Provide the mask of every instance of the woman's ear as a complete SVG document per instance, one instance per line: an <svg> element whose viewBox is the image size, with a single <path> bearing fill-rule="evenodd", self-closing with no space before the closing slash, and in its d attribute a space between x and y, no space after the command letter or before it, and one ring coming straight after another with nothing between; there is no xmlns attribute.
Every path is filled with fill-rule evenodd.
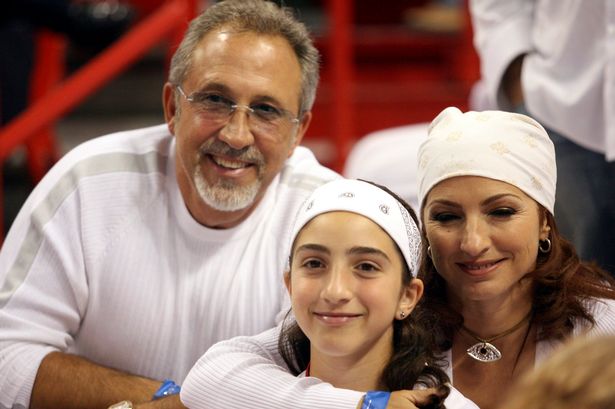
<svg viewBox="0 0 615 409"><path fill-rule="evenodd" d="M397 319L403 319L409 316L418 303L421 298L423 294L424 289L424 285L421 279L413 278L408 285L403 288L398 305L396 316Z"/></svg>
<svg viewBox="0 0 615 409"><path fill-rule="evenodd" d="M283 275L285 285L290 296L292 293L291 288L291 284L290 269L289 271L285 271Z"/></svg>
<svg viewBox="0 0 615 409"><path fill-rule="evenodd" d="M541 241L549 238L550 234L551 227L548 223L548 219L545 212L544 216L543 214L540 230L539 237Z"/></svg>

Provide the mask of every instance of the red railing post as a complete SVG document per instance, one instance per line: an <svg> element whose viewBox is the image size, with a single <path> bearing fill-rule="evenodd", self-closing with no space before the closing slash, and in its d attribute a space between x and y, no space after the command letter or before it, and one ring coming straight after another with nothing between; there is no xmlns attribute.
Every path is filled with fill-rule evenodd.
<svg viewBox="0 0 615 409"><path fill-rule="evenodd" d="M67 43L66 39L62 36L46 30L41 30L37 35L35 51L35 60L30 89L30 99L31 103L38 101L48 92L61 82L65 74L65 67L64 58L66 53ZM33 182L38 182L58 158L55 134L51 123L26 140L28 166Z"/></svg>
<svg viewBox="0 0 615 409"><path fill-rule="evenodd" d="M176 27L172 32L168 39L169 45L167 49L166 62L166 69L168 70L170 66L170 62L172 57L176 50L182 40L189 23L197 14L200 10L199 11L199 6L200 2L197 0L185 0L186 6L186 18L182 21L178 23Z"/></svg>
<svg viewBox="0 0 615 409"><path fill-rule="evenodd" d="M329 42L328 47L330 55L330 66L332 82L331 102L332 122L332 130L336 148L336 156L334 169L341 172L354 135L354 110L353 106L354 90L353 25L352 19L353 11L353 1L347 0L329 0L327 3L329 19Z"/></svg>

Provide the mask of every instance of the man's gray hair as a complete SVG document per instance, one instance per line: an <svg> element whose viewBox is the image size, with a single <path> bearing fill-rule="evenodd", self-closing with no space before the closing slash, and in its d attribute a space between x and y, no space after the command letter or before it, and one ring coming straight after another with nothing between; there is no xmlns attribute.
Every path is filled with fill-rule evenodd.
<svg viewBox="0 0 615 409"><path fill-rule="evenodd" d="M286 39L294 50L300 64L302 77L300 107L300 113L311 110L314 101L319 79L319 64L320 56L304 24L295 18L291 9L284 7L280 7L274 3L264 0L226 0L215 4L208 8L191 22L185 35L171 61L169 80L172 84L179 85L183 82L191 66L193 52L200 41L204 36L213 30L224 26L233 29L269 35L279 35Z"/></svg>

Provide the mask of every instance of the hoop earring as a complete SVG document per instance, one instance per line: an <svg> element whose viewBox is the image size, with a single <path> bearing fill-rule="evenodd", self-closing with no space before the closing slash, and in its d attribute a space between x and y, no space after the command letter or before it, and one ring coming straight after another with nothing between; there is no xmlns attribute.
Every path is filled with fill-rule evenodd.
<svg viewBox="0 0 615 409"><path fill-rule="evenodd" d="M539 240L539 251L544 254L550 252L552 245L552 244L549 238L544 239L546 240Z"/></svg>
<svg viewBox="0 0 615 409"><path fill-rule="evenodd" d="M430 244L427 248L427 253L430 259L431 257L433 260L432 254L431 247Z"/></svg>

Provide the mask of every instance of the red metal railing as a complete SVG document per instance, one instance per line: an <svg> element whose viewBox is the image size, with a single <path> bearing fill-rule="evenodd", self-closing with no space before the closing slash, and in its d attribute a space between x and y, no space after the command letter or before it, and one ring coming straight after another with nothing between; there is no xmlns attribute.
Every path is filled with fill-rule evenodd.
<svg viewBox="0 0 615 409"><path fill-rule="evenodd" d="M35 165L30 165L34 178L42 177L41 161L47 161L50 147L50 136L43 136L54 122L72 109L87 97L118 75L162 40L171 37L174 41L181 37L189 21L197 14L197 0L167 0L159 8L144 19L112 45L71 76L45 94L37 96L28 109L0 130L0 163L4 162L15 149L25 144L39 147L38 151L34 147L35 157L30 158ZM2 228L2 212L0 207L0 232ZM35 143L45 141L45 146Z"/></svg>
<svg viewBox="0 0 615 409"><path fill-rule="evenodd" d="M35 63L31 77L30 92L30 102L32 103L45 97L46 93L62 80L65 75L64 57L66 53L67 41L63 36L43 29L37 36L35 51ZM47 126L28 138L25 142L28 158L28 170L34 182L40 180L52 164L57 160L58 154L56 147L54 132L52 126Z"/></svg>

